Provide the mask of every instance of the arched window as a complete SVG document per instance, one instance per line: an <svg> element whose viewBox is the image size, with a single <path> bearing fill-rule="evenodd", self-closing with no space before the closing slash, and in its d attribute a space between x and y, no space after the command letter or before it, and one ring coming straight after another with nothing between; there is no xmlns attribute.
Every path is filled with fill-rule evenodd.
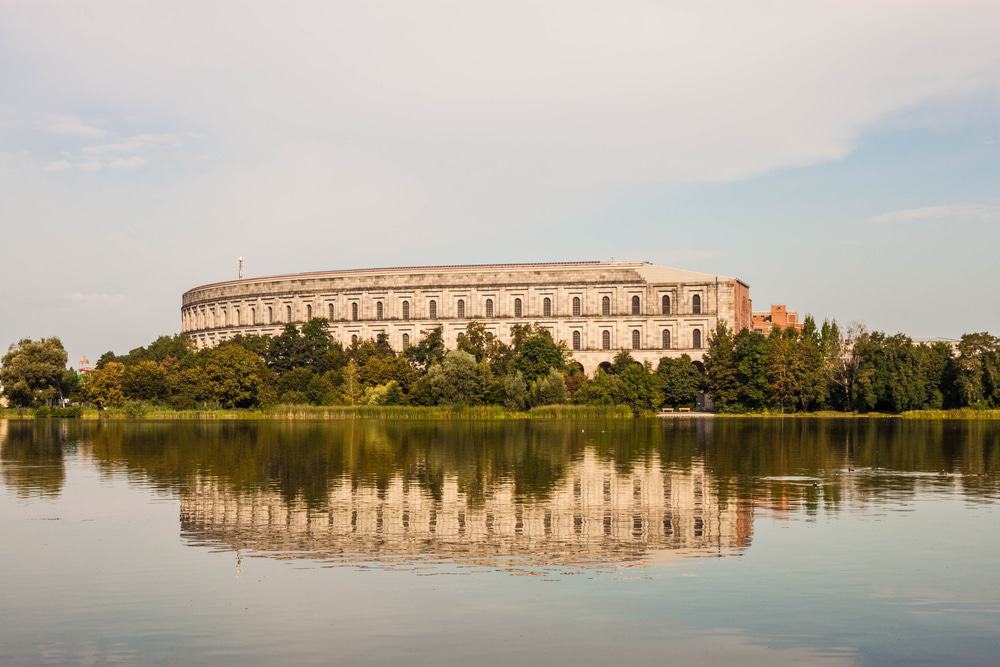
<svg viewBox="0 0 1000 667"><path fill-rule="evenodd" d="M457 301L456 312L458 318L465 318L465 302L462 298Z"/></svg>
<svg viewBox="0 0 1000 667"><path fill-rule="evenodd" d="M670 296L666 294L662 296L661 303L661 310L662 314L666 315L670 315Z"/></svg>
<svg viewBox="0 0 1000 667"><path fill-rule="evenodd" d="M257 325L256 311L255 307L251 307L250 312L249 323L253 325Z"/></svg>
<svg viewBox="0 0 1000 667"><path fill-rule="evenodd" d="M488 318L492 318L494 315L494 302L492 298L487 298L485 304L485 316Z"/></svg>
<svg viewBox="0 0 1000 667"><path fill-rule="evenodd" d="M352 302L351 307L352 320L357 321L359 318L359 304L356 302Z"/></svg>
<svg viewBox="0 0 1000 667"><path fill-rule="evenodd" d="M701 314L701 299L700 295L695 294L692 298L692 314Z"/></svg>
<svg viewBox="0 0 1000 667"><path fill-rule="evenodd" d="M572 349L577 350L581 350L581 332L577 330L572 332Z"/></svg>
<svg viewBox="0 0 1000 667"><path fill-rule="evenodd" d="M376 320L384 320L384 307L383 302L379 301L376 304Z"/></svg>
<svg viewBox="0 0 1000 667"><path fill-rule="evenodd" d="M611 313L611 301L609 296L604 296L602 299L602 316L609 316Z"/></svg>
<svg viewBox="0 0 1000 667"><path fill-rule="evenodd" d="M227 327L227 314L225 309L220 309L220 327Z"/></svg>
<svg viewBox="0 0 1000 667"><path fill-rule="evenodd" d="M285 311L286 315L286 322L290 323L291 321L292 323L292 309L291 305L286 305Z"/></svg>
<svg viewBox="0 0 1000 667"><path fill-rule="evenodd" d="M429 304L429 308L428 310L430 319L437 319L437 307L436 300L430 300Z"/></svg>
<svg viewBox="0 0 1000 667"><path fill-rule="evenodd" d="M662 349L670 349L671 345L671 339L670 332L667 328L662 331Z"/></svg>
<svg viewBox="0 0 1000 667"><path fill-rule="evenodd" d="M410 305L408 300L404 300L402 303L402 319L407 320L410 318Z"/></svg>
<svg viewBox="0 0 1000 667"><path fill-rule="evenodd" d="M632 315L639 315L641 311L641 303L639 295L634 295L631 300L631 311Z"/></svg>
<svg viewBox="0 0 1000 667"><path fill-rule="evenodd" d="M545 297L543 301L543 317L551 317L552 313L552 303L551 298Z"/></svg>
<svg viewBox="0 0 1000 667"><path fill-rule="evenodd" d="M692 347L695 349L700 349L702 346L702 334L700 329L694 329L692 333Z"/></svg>
<svg viewBox="0 0 1000 667"><path fill-rule="evenodd" d="M266 324L272 324L273 322L273 310L271 306L267 306L266 317Z"/></svg>
<svg viewBox="0 0 1000 667"><path fill-rule="evenodd" d="M522 311L522 302L520 298L516 298L514 301L514 317L522 317L523 312Z"/></svg>
<svg viewBox="0 0 1000 667"><path fill-rule="evenodd" d="M403 333L402 336L402 345L403 349L405 349L409 347L410 343L410 337L408 333Z"/></svg>
<svg viewBox="0 0 1000 667"><path fill-rule="evenodd" d="M311 304L307 304L306 307L306 319L307 321L312 319L313 313L313 308Z"/></svg>
<svg viewBox="0 0 1000 667"><path fill-rule="evenodd" d="M579 317L581 314L581 301L579 297L574 297L572 303L572 312L573 316Z"/></svg>
<svg viewBox="0 0 1000 667"><path fill-rule="evenodd" d="M329 303L331 304L328 304L328 319L332 322L335 318L335 307L333 303Z"/></svg>
<svg viewBox="0 0 1000 667"><path fill-rule="evenodd" d="M609 330L604 330L602 333L602 349L609 350L611 347L611 335Z"/></svg>
<svg viewBox="0 0 1000 667"><path fill-rule="evenodd" d="M351 339L352 345L357 343L358 339L358 337L356 334L352 334Z"/></svg>
<svg viewBox="0 0 1000 667"><path fill-rule="evenodd" d="M632 333L632 349L641 349L641 334L639 330L635 329Z"/></svg>

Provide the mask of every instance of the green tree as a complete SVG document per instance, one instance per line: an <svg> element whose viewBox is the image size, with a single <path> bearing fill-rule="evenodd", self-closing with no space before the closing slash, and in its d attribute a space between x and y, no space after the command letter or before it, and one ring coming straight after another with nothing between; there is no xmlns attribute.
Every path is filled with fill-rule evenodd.
<svg viewBox="0 0 1000 667"><path fill-rule="evenodd" d="M616 375L620 375L631 367L639 365L641 366L631 355L627 350L622 349L614 356L610 365L609 373Z"/></svg>
<svg viewBox="0 0 1000 667"><path fill-rule="evenodd" d="M955 384L957 396L962 405L990 407L1000 407L1000 340L986 332L964 334L959 341Z"/></svg>
<svg viewBox="0 0 1000 667"><path fill-rule="evenodd" d="M27 407L52 404L56 399L62 399L62 382L68 358L62 343L57 337L36 340L24 339L10 347L0 362L0 384L11 405L18 407Z"/></svg>
<svg viewBox="0 0 1000 667"><path fill-rule="evenodd" d="M95 369L102 369L106 364L117 360L117 358L113 351L108 351L100 355L95 365Z"/></svg>
<svg viewBox="0 0 1000 667"><path fill-rule="evenodd" d="M418 343L407 348L404 353L405 357L421 370L425 372L434 365L442 362L446 351L443 339L443 328L439 326L432 330Z"/></svg>
<svg viewBox="0 0 1000 667"><path fill-rule="evenodd" d="M131 399L147 401L154 401L164 399L167 389L166 372L159 362L147 359L126 366L123 383L123 389L126 396Z"/></svg>
<svg viewBox="0 0 1000 667"><path fill-rule="evenodd" d="M828 377L824 363L823 342L814 319L808 315L804 321L802 330L795 339L793 345L793 363L794 391L800 410L805 411L812 407L818 407L827 399Z"/></svg>
<svg viewBox="0 0 1000 667"><path fill-rule="evenodd" d="M180 364L173 366L168 370L166 379L167 389L167 401L172 408L180 410L185 409L193 409L203 402L209 400L209 392L208 381L205 370L202 366L192 362L188 364Z"/></svg>
<svg viewBox="0 0 1000 667"><path fill-rule="evenodd" d="M128 365L148 360L161 364L170 365L172 362L187 358L195 352L194 345L190 337L184 334L177 334L172 336L160 336L147 346L137 348L130 351L127 356L119 360Z"/></svg>
<svg viewBox="0 0 1000 667"><path fill-rule="evenodd" d="M515 325L512 329L512 336L514 340L511 368L522 373L526 382L530 384L539 378L548 375L550 369L565 370L569 353L564 344L555 342L549 332L545 329L528 325Z"/></svg>
<svg viewBox="0 0 1000 667"><path fill-rule="evenodd" d="M90 373L85 386L85 394L88 400L102 409L113 407L118 407L124 404L126 397L124 388L126 375L126 366L120 362L115 361L106 363L103 368L97 369Z"/></svg>
<svg viewBox="0 0 1000 667"><path fill-rule="evenodd" d="M77 371L68 368L63 374L61 381L61 394L65 399L78 400L82 397L82 391L80 375Z"/></svg>
<svg viewBox="0 0 1000 667"><path fill-rule="evenodd" d="M659 387L658 377L652 372L648 365L643 365L636 363L629 366L618 375L623 393L617 402L629 405L632 409L634 414L639 414L644 411L658 409L662 402L662 394Z"/></svg>
<svg viewBox="0 0 1000 667"><path fill-rule="evenodd" d="M734 339L734 349L737 383L737 402L741 410L760 411L767 407L769 400L768 368L769 360L769 347L767 338L759 333L745 329L737 333Z"/></svg>
<svg viewBox="0 0 1000 667"><path fill-rule="evenodd" d="M459 350L451 350L446 354L442 363L432 367L427 375L430 393L437 404L475 405L481 403L484 389L480 372L474 357L469 353Z"/></svg>
<svg viewBox="0 0 1000 667"><path fill-rule="evenodd" d="M357 364L352 360L346 366L342 388L343 399L349 405L355 405L359 404L363 396L363 387L360 382L358 368Z"/></svg>
<svg viewBox="0 0 1000 667"><path fill-rule="evenodd" d="M507 408L513 410L523 410L528 406L529 398L528 388L523 375L520 371L516 371L506 376L504 385L505 395L504 403Z"/></svg>
<svg viewBox="0 0 1000 667"><path fill-rule="evenodd" d="M697 394L703 382L701 371L686 353L675 359L667 357L661 358L656 371L658 376L663 398L663 404L673 407L686 406L694 406L697 399Z"/></svg>
<svg viewBox="0 0 1000 667"><path fill-rule="evenodd" d="M599 368L592 378L581 384L573 396L574 402L580 404L615 405L626 403L627 397L621 380L618 375L608 373Z"/></svg>
<svg viewBox="0 0 1000 667"><path fill-rule="evenodd" d="M739 401L741 386L737 365L735 338L725 322L720 321L708 341L708 347L704 355L704 361L708 390L717 410L724 412L739 411L741 407Z"/></svg>
<svg viewBox="0 0 1000 667"><path fill-rule="evenodd" d="M532 383L530 391L530 402L532 406L556 404L561 404L567 401L567 390L563 373L554 368L549 371L548 375L538 378Z"/></svg>
<svg viewBox="0 0 1000 667"><path fill-rule="evenodd" d="M473 321L468 324L465 332L460 333L457 338L457 349L464 351L474 356L477 362L481 362L486 358L495 338L492 332L487 331L485 325L479 322Z"/></svg>
<svg viewBox="0 0 1000 667"><path fill-rule="evenodd" d="M310 403L315 402L310 400L310 387L318 377L310 368L298 367L290 370L279 377L277 383L278 402L287 404Z"/></svg>
<svg viewBox="0 0 1000 667"><path fill-rule="evenodd" d="M392 354L370 356L364 364L358 367L358 379L364 387L371 387L395 382L402 391L407 392L418 377L419 373L415 367L404 357Z"/></svg>
<svg viewBox="0 0 1000 667"><path fill-rule="evenodd" d="M768 336L768 360L767 371L770 400L773 404L778 405L782 413L788 407L794 407L797 398L796 387L795 349L797 338L797 333L793 328L780 329L774 328Z"/></svg>
<svg viewBox="0 0 1000 667"><path fill-rule="evenodd" d="M238 345L223 344L205 351L201 360L210 399L227 408L246 408L269 404L275 400L273 374L268 368L263 358Z"/></svg>

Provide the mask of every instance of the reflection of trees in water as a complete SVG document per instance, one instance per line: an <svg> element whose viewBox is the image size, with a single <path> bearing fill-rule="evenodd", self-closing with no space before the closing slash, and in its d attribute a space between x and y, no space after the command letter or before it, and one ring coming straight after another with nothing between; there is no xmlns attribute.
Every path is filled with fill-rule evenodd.
<svg viewBox="0 0 1000 667"><path fill-rule="evenodd" d="M95 462L104 472L126 472L164 490L181 491L198 475L215 477L234 490L266 488L310 507L323 507L332 482L347 479L356 487L373 486L384 491L398 475L440 500L446 478L453 477L471 505L481 504L499 483L511 481L517 498L544 498L565 478L567 467L589 449L624 473L638 462L659 461L664 467L683 470L700 463L722 501L790 494L803 509L837 508L848 499L862 501L883 495L906 496L933 482L926 476L879 474L889 471L961 473L951 481L965 494L996 493L1000 463L1000 423L883 420L721 419L717 420L540 421L468 422L461 421L223 422L4 422L3 469L5 483L21 492L58 493L63 482L62 447L70 436L91 444ZM761 479L789 475L824 477L822 484L787 484Z"/></svg>
<svg viewBox="0 0 1000 667"><path fill-rule="evenodd" d="M761 421L757 420L719 419L711 423L705 460L719 486L720 496L754 497L758 503L769 502L783 508L800 508L811 514L821 508L836 510L845 504L863 505L879 498L909 499L921 489L953 489L966 494L996 496L1000 482L1000 425L994 422L855 419L836 420L793 418ZM769 477L812 477L816 480L764 480Z"/></svg>
<svg viewBox="0 0 1000 667"><path fill-rule="evenodd" d="M26 421L10 421L0 420L0 474L6 487L14 490L19 497L42 496L56 496L61 492L65 479L63 450L68 441L69 433L66 423L58 420Z"/></svg>

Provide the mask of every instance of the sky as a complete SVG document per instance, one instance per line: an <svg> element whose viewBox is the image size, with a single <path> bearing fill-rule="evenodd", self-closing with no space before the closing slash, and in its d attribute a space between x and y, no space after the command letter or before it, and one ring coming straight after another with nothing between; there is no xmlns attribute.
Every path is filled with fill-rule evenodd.
<svg viewBox="0 0 1000 667"><path fill-rule="evenodd" d="M1000 2L988 1L589 2L585 0L534 2L187 2L0 0L0 349L24 337L60 336L72 360L112 350L121 353L179 329L181 293L196 285L236 277L237 257L244 256L248 276L354 267L454 263L629 259L739 277L749 284L756 311L780 302L801 313L924 338L1000 329Z"/></svg>

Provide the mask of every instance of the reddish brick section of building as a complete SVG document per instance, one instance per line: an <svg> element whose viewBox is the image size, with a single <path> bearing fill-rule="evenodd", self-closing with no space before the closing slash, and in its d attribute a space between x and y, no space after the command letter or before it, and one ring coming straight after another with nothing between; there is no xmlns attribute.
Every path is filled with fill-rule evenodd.
<svg viewBox="0 0 1000 667"><path fill-rule="evenodd" d="M791 327L801 331L803 325L798 319L797 313L788 311L785 304L771 304L769 312L753 312L752 327L753 331L767 335L775 328L782 329Z"/></svg>

